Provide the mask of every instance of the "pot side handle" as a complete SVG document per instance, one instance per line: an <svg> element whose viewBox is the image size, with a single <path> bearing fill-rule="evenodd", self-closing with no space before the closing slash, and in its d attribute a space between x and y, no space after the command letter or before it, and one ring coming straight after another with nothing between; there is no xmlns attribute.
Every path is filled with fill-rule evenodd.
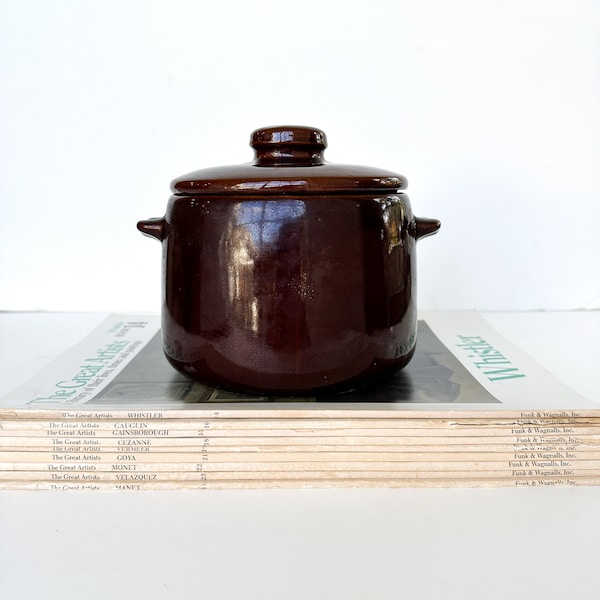
<svg viewBox="0 0 600 600"><path fill-rule="evenodd" d="M154 218L137 222L137 229L145 235L155 238L161 241L166 237L166 222L163 216L160 218Z"/></svg>
<svg viewBox="0 0 600 600"><path fill-rule="evenodd" d="M416 240L425 237L435 234L439 230L441 226L441 222L436 219L424 218L415 217L414 222L415 223L414 230L414 236Z"/></svg>

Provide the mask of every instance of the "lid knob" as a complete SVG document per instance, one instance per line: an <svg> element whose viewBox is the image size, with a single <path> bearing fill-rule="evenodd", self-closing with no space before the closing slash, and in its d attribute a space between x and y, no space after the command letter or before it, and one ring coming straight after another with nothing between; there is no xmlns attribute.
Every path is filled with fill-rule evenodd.
<svg viewBox="0 0 600 600"><path fill-rule="evenodd" d="M253 132L250 144L255 150L255 165L260 166L312 166L324 164L323 152L327 145L325 133L319 129L300 126L277 126L259 129Z"/></svg>

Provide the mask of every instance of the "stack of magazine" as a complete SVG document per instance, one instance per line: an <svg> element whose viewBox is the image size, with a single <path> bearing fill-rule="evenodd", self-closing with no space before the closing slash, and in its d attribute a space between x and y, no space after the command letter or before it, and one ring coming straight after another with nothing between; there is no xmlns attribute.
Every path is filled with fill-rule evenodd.
<svg viewBox="0 0 600 600"><path fill-rule="evenodd" d="M575 394L499 334L476 312L431 312L420 315L417 351L408 367L379 384L343 394L308 398L279 398L246 396L206 387L181 376L171 368L162 354L158 317L114 315L24 385L0 399L0 488L63 491L178 489L372 487L424 487L571 486L600 484L600 405Z"/></svg>

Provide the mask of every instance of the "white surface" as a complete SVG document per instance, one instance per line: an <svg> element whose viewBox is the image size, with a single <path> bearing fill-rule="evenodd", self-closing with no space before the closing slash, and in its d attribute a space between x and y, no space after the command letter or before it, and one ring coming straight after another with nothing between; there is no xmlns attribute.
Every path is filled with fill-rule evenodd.
<svg viewBox="0 0 600 600"><path fill-rule="evenodd" d="M533 489L529 490L396 490L304 491L108 494L1 493L0 498L0 594L8 600L55 599L186 599L345 600L451 599L494 600L586 600L600 597L597 560L600 549L600 518L598 489Z"/></svg>
<svg viewBox="0 0 600 600"><path fill-rule="evenodd" d="M92 493L0 492L0 598L9 600L138 598L174 600L194 598L290 600L311 598L349 600L415 598L526 600L591 599L600 597L597 564L600 548L600 488L550 488L546 489L440 490L336 490ZM597 367L600 363L600 312L571 313L498 313L485 315L504 334L514 333L512 339L582 393L600 401ZM0 358L2 387L19 381L29 368L40 367L85 332L85 327L99 321L102 315L0 314ZM53 331L65 332L61 343L49 338Z"/></svg>
<svg viewBox="0 0 600 600"><path fill-rule="evenodd" d="M419 244L419 303L422 308L535 309L600 307L600 204L596 177L600 160L600 3L594 0L369 0L307 0L291 3L262 0L222 0L218 2L138 0L91 2L64 0L0 0L0 205L0 310L159 310L159 243L142 237L135 228L136 221L165 213L170 179L197 168L250 161L252 154L247 145L251 130L267 125L293 123L322 127L330 138L329 161L375 165L406 174L415 214L442 219L440 234Z"/></svg>

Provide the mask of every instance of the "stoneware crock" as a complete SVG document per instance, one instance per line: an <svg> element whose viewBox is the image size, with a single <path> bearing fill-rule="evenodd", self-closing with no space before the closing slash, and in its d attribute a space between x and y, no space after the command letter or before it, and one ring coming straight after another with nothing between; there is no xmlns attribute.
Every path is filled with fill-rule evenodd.
<svg viewBox="0 0 600 600"><path fill-rule="evenodd" d="M316 128L283 126L255 130L250 139L256 155L253 163L199 170L175 179L165 217L138 222L138 230L163 242L163 289L162 332L164 352L172 365L183 374L215 387L274 395L304 395L349 389L376 380L405 366L413 355L416 342L417 312L415 302L415 241L438 231L440 221L414 217L405 189L408 182L403 176L377 168L331 164L323 159L326 135Z"/></svg>

